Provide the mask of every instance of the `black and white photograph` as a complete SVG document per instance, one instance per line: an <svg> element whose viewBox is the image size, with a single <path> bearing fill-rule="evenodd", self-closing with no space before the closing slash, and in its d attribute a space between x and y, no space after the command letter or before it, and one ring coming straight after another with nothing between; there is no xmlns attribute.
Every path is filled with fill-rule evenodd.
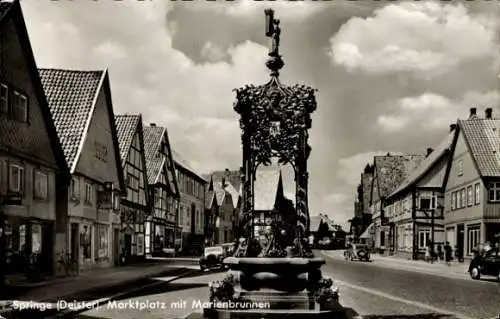
<svg viewBox="0 0 500 319"><path fill-rule="evenodd" d="M0 319L74 318L89 319L262 319L298 318L361 319L500 319L500 2L492 0L336 0L326 1L304 0L0 0Z"/></svg>

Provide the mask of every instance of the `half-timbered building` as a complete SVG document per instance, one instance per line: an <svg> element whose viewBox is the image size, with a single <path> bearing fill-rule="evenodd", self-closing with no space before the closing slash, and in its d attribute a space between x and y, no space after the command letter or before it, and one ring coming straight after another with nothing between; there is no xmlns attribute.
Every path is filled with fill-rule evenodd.
<svg viewBox="0 0 500 319"><path fill-rule="evenodd" d="M69 223L69 247L71 258L77 262L81 271L117 265L119 261L119 236L121 227L117 207L119 197L113 195L126 194L114 117L109 78L107 70L84 70L40 69L39 71L52 116L72 177L69 193Z"/></svg>
<svg viewBox="0 0 500 319"><path fill-rule="evenodd" d="M67 185L69 181L69 173L62 149L53 123L33 55L19 1L0 3L0 131L0 243L0 273L8 276L9 281L25 280L31 269L39 275L50 275L57 271L57 253L65 254L66 243L67 201Z"/></svg>
<svg viewBox="0 0 500 319"><path fill-rule="evenodd" d="M492 108L486 109L485 116L480 118L476 113L476 108L471 108L469 118L457 121L450 160L449 176L446 187L444 220L446 231L446 240L456 247L466 258L472 256L475 249L487 242L499 242L495 235L500 234L500 120L492 117Z"/></svg>
<svg viewBox="0 0 500 319"><path fill-rule="evenodd" d="M127 189L127 196L120 199L121 237L122 260L126 262L140 260L145 258L145 226L146 218L149 212L149 207L147 177L142 121L142 116L138 114L134 115L125 114L127 115L116 115L115 118L120 149L121 160L125 182Z"/></svg>
<svg viewBox="0 0 500 319"><path fill-rule="evenodd" d="M152 213L146 223L146 253L152 255L175 254L181 247L181 228L178 216L180 195L167 129L152 123L144 128L144 136L145 154L149 189L152 206Z"/></svg>
<svg viewBox="0 0 500 319"><path fill-rule="evenodd" d="M429 147L426 157L401 185L387 196L384 207L390 228L388 237L389 246L393 247L396 254L415 259L424 257L426 246L431 243L445 245L444 230L444 195L449 159L454 132L454 126L450 126L451 131L434 149Z"/></svg>

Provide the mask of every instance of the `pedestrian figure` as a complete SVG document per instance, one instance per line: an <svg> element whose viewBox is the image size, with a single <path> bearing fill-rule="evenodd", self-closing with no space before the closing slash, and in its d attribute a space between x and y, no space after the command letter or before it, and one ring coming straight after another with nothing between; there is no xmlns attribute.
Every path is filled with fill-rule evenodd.
<svg viewBox="0 0 500 319"><path fill-rule="evenodd" d="M429 262L432 263L432 247L430 243L431 242L427 243L427 245L425 255L425 261L429 263Z"/></svg>
<svg viewBox="0 0 500 319"><path fill-rule="evenodd" d="M463 261L462 250L457 247L459 246L455 245L455 256L458 262L462 263Z"/></svg>
<svg viewBox="0 0 500 319"><path fill-rule="evenodd" d="M437 247L437 261L439 262L443 260L443 248L441 244L438 244Z"/></svg>
<svg viewBox="0 0 500 319"><path fill-rule="evenodd" d="M444 251L445 263L447 266L451 266L452 254L452 249L449 243L450 242L446 242L444 247Z"/></svg>

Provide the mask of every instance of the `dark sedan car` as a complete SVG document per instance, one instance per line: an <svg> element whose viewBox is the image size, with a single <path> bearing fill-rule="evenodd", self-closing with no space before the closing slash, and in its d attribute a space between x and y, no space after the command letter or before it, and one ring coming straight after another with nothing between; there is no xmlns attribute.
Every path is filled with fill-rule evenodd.
<svg viewBox="0 0 500 319"><path fill-rule="evenodd" d="M361 261L370 261L370 251L368 245L364 244L348 244L347 248L344 252L344 256L345 260L350 261L356 260Z"/></svg>
<svg viewBox="0 0 500 319"><path fill-rule="evenodd" d="M204 255L200 258L199 262L200 268L203 272L206 269L211 269L215 268L222 269L224 268L223 259L227 256L226 249L222 246L214 246L212 247L206 247L204 250Z"/></svg>
<svg viewBox="0 0 500 319"><path fill-rule="evenodd" d="M500 279L500 253L498 249L492 249L484 254L476 256L471 262L469 266L469 273L472 279L478 280L483 275L490 276L494 276Z"/></svg>

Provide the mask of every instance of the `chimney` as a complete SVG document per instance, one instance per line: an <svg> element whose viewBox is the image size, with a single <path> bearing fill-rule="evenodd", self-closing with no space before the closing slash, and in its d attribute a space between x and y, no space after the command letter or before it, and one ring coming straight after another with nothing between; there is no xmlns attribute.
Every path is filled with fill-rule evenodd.
<svg viewBox="0 0 500 319"><path fill-rule="evenodd" d="M457 125L455 124L450 124L449 129L450 127L450 132L453 132L456 128Z"/></svg>
<svg viewBox="0 0 500 319"><path fill-rule="evenodd" d="M152 127L156 127L156 123L150 123L151 128Z"/></svg>
<svg viewBox="0 0 500 319"><path fill-rule="evenodd" d="M427 155L425 156L429 156L434 150L433 148L427 148Z"/></svg>
<svg viewBox="0 0 500 319"><path fill-rule="evenodd" d="M473 107L475 108L470 108L470 116L468 117L472 117L476 115L477 113L477 108Z"/></svg>
<svg viewBox="0 0 500 319"><path fill-rule="evenodd" d="M485 118L487 119L491 119L492 117L492 108L486 108L485 113Z"/></svg>

